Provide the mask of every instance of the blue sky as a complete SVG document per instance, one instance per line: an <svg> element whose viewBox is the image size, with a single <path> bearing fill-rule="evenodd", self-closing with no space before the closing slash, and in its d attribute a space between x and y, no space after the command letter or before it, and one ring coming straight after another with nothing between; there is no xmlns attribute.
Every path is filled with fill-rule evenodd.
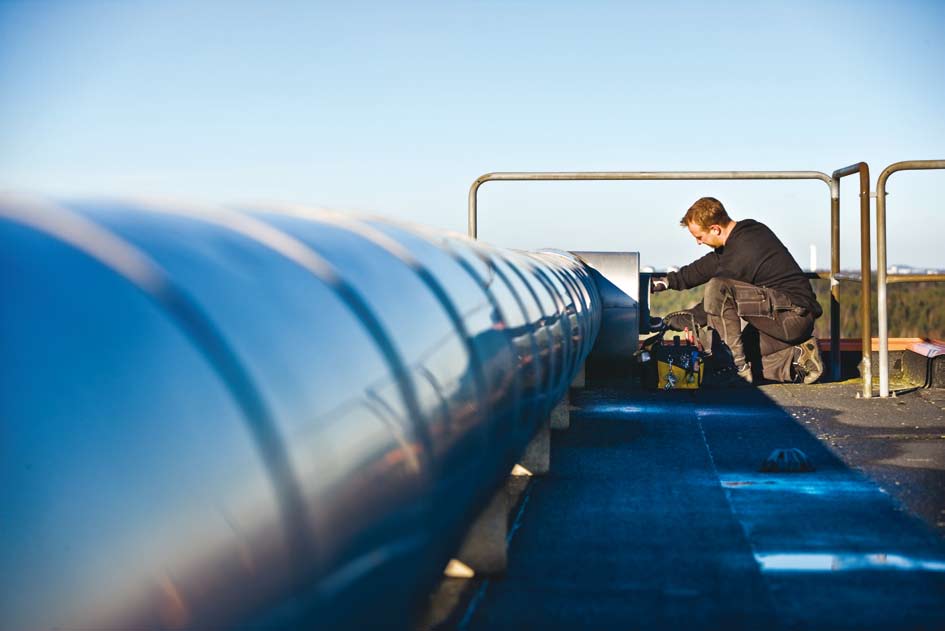
<svg viewBox="0 0 945 631"><path fill-rule="evenodd" d="M945 158L945 2L634 3L630 2L134 2L0 1L0 188L64 197L158 196L216 203L288 202L367 212L465 232L467 187L480 173L504 170L831 170L865 159L877 173L895 160ZM821 266L828 262L829 204L828 188L820 182L765 183L489 183L481 189L480 238L506 246L639 250L645 263L659 267L687 262L702 252L677 222L689 204L704 194L721 198L735 218L752 217L770 224L805 266L811 242L818 246ZM945 268L945 172L894 174L888 199L890 261ZM843 266L858 264L857 192L852 178L843 184Z"/></svg>

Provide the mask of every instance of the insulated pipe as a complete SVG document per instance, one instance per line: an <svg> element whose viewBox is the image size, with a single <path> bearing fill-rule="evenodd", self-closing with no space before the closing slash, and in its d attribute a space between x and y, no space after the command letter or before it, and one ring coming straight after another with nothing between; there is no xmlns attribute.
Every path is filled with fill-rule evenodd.
<svg viewBox="0 0 945 631"><path fill-rule="evenodd" d="M148 203L78 203L64 204L0 197L0 290L5 301L0 320L0 504L4 509L0 554L0 629L89 628L99 629L407 626L410 608L429 591L471 518L492 494L568 386L592 347L600 325L600 300L592 277L576 257L566 252L519 252L494 248L461 236L302 208L212 209Z"/></svg>

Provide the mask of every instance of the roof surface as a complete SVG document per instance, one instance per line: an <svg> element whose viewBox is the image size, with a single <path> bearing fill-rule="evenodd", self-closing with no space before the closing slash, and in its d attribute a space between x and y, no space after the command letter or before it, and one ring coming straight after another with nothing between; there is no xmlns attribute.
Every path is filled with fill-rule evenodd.
<svg viewBox="0 0 945 631"><path fill-rule="evenodd" d="M468 628L830 628L945 628L945 408L945 390L921 390L893 399L856 400L857 383L812 385L771 385L737 391L649 392L609 385L573 392L571 429L553 435L551 473L532 480L513 531L507 576L477 582L467 605L448 624ZM806 454L816 470L806 473L760 473L765 457L778 448L798 448Z"/></svg>

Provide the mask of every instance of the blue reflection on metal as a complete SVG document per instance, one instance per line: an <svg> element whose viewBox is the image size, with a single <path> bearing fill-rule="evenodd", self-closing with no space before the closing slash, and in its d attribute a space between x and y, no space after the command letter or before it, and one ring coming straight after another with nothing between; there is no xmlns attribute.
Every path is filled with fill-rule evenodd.
<svg viewBox="0 0 945 631"><path fill-rule="evenodd" d="M880 553L761 553L754 556L763 571L776 572L822 572L880 570L895 570L937 572L945 572L945 560L933 559L918 559L898 554Z"/></svg>

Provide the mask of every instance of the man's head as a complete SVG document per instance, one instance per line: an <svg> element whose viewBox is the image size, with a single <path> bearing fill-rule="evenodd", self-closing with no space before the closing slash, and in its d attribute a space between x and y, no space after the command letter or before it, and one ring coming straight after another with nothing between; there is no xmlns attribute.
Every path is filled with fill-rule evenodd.
<svg viewBox="0 0 945 631"><path fill-rule="evenodd" d="M723 246L734 224L720 201L711 197L703 197L696 201L688 210L681 220L680 225L686 227L699 244L704 244L713 248L717 248Z"/></svg>

